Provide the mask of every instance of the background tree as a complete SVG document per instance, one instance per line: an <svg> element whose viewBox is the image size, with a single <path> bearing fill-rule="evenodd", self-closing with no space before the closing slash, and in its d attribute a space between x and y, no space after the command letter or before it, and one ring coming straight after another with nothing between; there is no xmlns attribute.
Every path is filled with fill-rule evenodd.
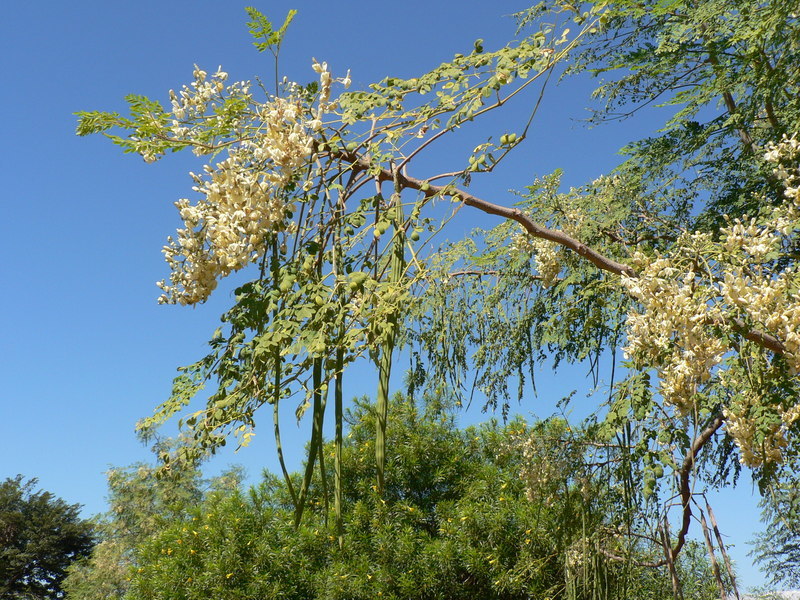
<svg viewBox="0 0 800 600"><path fill-rule="evenodd" d="M79 517L80 506L69 504L45 491L35 491L37 479L23 480L22 475L0 482L0 597L10 600L45 600L65 597L61 585L70 564L91 552L94 542L93 524Z"/></svg>
<svg viewBox="0 0 800 600"><path fill-rule="evenodd" d="M569 432L563 420L544 421L529 428L520 419L503 426L494 421L463 430L456 428L453 415L431 407L420 409L407 398L395 396L388 411L386 479L387 486L382 497L376 493L374 459L376 405L359 399L347 416L348 431L343 445L344 499L343 523L347 544L340 548L334 524L327 520L333 509L333 491L318 473L309 489L309 507L299 528L292 527L293 506L284 480L271 476L247 493L215 493L171 522L139 546L129 598L256 598L260 597L366 599L381 598L472 599L549 597L572 599L657 599L669 594L670 582L666 569L655 570L609 560L600 553L591 532L609 524L610 485L599 471L590 484L582 479L589 473L575 443L557 467L540 471L538 492L530 491L518 474L527 463L527 441L536 440L540 446L556 445L568 435L585 442L581 431ZM713 598L717 596L709 564L702 553L693 552L677 564L691 598ZM335 451L334 444L326 443L323 452L330 457ZM297 483L304 477L301 471L292 475Z"/></svg>
<svg viewBox="0 0 800 600"><path fill-rule="evenodd" d="M90 600L121 599L128 590L131 570L135 565L134 550L151 536L181 517L189 507L200 504L209 490L223 491L237 489L243 476L239 469L234 468L211 480L204 479L199 469L184 469L157 476L157 467L141 463L122 468L111 469L108 473L109 493L108 497L109 511L94 518L94 528L98 541L92 552L71 564L62 586L68 597L77 600ZM158 447L162 449L168 444L163 442Z"/></svg>

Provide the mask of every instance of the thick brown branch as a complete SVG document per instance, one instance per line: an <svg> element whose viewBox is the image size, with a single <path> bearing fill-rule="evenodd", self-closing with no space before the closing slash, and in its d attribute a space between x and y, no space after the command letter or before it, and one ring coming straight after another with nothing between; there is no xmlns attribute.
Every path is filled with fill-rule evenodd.
<svg viewBox="0 0 800 600"><path fill-rule="evenodd" d="M692 514L691 509L691 488L690 477L695 465L696 458L711 438L720 428L724 422L724 415L720 411L693 442L678 472L679 484L679 492L683 511L681 527L675 545L672 549L672 555L676 557L684 544L689 529Z"/></svg>
<svg viewBox="0 0 800 600"><path fill-rule="evenodd" d="M536 222L519 209L499 205L479 198L452 185L444 186L433 185L428 181L415 178L398 172L397 181L401 188L422 191L427 197L440 196L448 196L485 213L516 221L529 233L535 237L551 241L571 250L589 261L602 270L621 276L636 278L638 274L633 268L604 255L562 231L548 228ZM721 324L730 326L746 339L778 354L785 353L785 347L780 339L766 332L749 328L741 319L733 318ZM366 171L371 168L369 161L356 153L342 152L337 155L351 164L354 170ZM394 175L390 169L381 169L377 175L378 181L394 181Z"/></svg>
<svg viewBox="0 0 800 600"><path fill-rule="evenodd" d="M735 331L741 334L745 339L774 352L778 354L783 354L786 350L785 346L778 338L760 330L748 328L745 322L737 318L731 318L729 323Z"/></svg>
<svg viewBox="0 0 800 600"><path fill-rule="evenodd" d="M570 249L591 262L603 270L619 275L636 276L635 271L629 266L605 256L574 238L559 230L550 229L534 221L523 212L518 209L495 204L479 198L465 191L449 186L436 186L409 176L403 176L400 181L405 187L422 191L429 196L439 195L444 196L449 196L485 213L495 215L518 222L527 231L532 235L539 238L548 240Z"/></svg>

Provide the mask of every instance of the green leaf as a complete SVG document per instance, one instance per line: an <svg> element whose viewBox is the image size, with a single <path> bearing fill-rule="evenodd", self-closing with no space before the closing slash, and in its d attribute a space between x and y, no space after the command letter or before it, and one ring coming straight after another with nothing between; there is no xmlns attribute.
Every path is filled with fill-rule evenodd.
<svg viewBox="0 0 800 600"><path fill-rule="evenodd" d="M248 30L255 40L253 43L260 53L268 49L276 53L282 42L287 29L297 12L293 9L289 11L282 26L276 32L273 28L273 25L265 15L253 7L246 7L245 9L251 20L247 22Z"/></svg>

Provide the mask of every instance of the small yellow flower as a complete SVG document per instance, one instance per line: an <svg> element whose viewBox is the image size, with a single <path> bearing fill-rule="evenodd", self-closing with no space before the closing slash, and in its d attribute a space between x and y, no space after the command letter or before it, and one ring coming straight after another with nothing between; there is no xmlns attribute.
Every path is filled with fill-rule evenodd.
<svg viewBox="0 0 800 600"><path fill-rule="evenodd" d="M227 574L226 575L226 579L228 579L232 577L233 575L233 573L229 573Z"/></svg>

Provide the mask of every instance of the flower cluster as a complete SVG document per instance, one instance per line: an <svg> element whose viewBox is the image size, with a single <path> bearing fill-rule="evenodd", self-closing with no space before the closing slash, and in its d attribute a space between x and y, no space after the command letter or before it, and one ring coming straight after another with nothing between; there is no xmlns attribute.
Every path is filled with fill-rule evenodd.
<svg viewBox="0 0 800 600"><path fill-rule="evenodd" d="M527 496L530 501L550 506L558 499L559 490L563 489L564 482L576 476L574 457L575 448L556 436L560 432L550 431L521 431L515 435L511 444L522 450L522 456L520 476L525 485Z"/></svg>
<svg viewBox="0 0 800 600"><path fill-rule="evenodd" d="M800 145L793 136L769 147L765 158L776 165L773 173L783 182L787 202L767 211L758 219L734 220L720 230L718 241L706 234L684 234L676 243L671 256L649 259L639 253L633 260L639 272L637 277L623 277L623 283L629 294L640 302L641 310L632 312L628 319L628 341L624 353L638 365L656 368L660 382L660 391L665 402L685 415L693 408L697 392L718 373L720 385L729 391L730 400L724 409L727 430L738 446L742 463L752 466L781 459L791 427L800 417L800 403L755 384L752 367L743 367L748 360L741 359L737 368L720 366L723 358L733 351L742 351L738 343L732 343L735 331L725 332L736 322L778 338L784 349L782 361L790 378L800 373L800 271L794 261L787 261L784 249L793 245L800 218ZM765 361L763 369L779 369L772 361Z"/></svg>
<svg viewBox="0 0 800 600"><path fill-rule="evenodd" d="M553 287L562 268L561 247L552 242L532 236L526 232L514 235L511 242L511 249L518 253L532 256L535 268L541 279L541 285L546 288Z"/></svg>
<svg viewBox="0 0 800 600"><path fill-rule="evenodd" d="M207 72L195 65L193 73L194 80L189 87L185 85L178 94L174 90L170 90L170 97L172 108L172 112L175 118L174 127L179 127L181 122L205 115L211 101L226 91L225 82L229 75L220 68L209 79ZM231 93L242 92L247 93L249 89L249 82L238 82L226 90Z"/></svg>
<svg viewBox="0 0 800 600"><path fill-rule="evenodd" d="M741 463L750 466L758 466L766 462L779 462L783 456L782 451L788 444L786 428L797 418L797 406L766 422L763 417L765 401L760 394L744 391L737 395L735 404L724 408L727 432L735 441L739 450ZM760 412L761 418L753 415Z"/></svg>
<svg viewBox="0 0 800 600"><path fill-rule="evenodd" d="M694 272L679 273L669 258L660 258L648 263L640 253L635 260L640 264L645 263L638 278L623 277L622 281L629 294L638 299L643 308L642 312L632 312L628 317L628 342L624 350L626 358L633 358L636 363L655 366L660 380L660 391L665 403L675 407L680 415L690 413L700 385L710 381L712 368L719 364L728 349L727 341L711 331L708 325L720 316L720 310L713 302L713 290L703 286ZM700 242L701 234L694 234L692 242Z"/></svg>
<svg viewBox="0 0 800 600"><path fill-rule="evenodd" d="M562 268L561 248L556 244L540 238L532 238L530 242L533 252L536 268L541 278L541 283L543 287L548 288L554 285Z"/></svg>
<svg viewBox="0 0 800 600"><path fill-rule="evenodd" d="M304 170L313 158L316 143L314 133L320 129L323 113L330 108L330 91L333 80L326 65L314 62L314 69L320 74L320 94L316 109L307 105L298 86L289 86L289 97L274 97L252 108L257 125L228 149L228 157L213 166L206 165L202 175L191 174L196 184L193 189L203 197L194 205L187 198L175 202L185 226L178 230L176 239L170 238L163 251L171 270L170 281L157 284L164 292L158 301L162 303L195 304L206 300L220 279L260 258L263 254L267 235L291 228L288 219L294 208L290 192L304 176ZM173 110L177 122L204 114L207 101L220 91L226 74L220 70L209 80L205 72L196 68L193 89L185 87L179 98L173 94ZM191 135L189 130L175 133Z"/></svg>

